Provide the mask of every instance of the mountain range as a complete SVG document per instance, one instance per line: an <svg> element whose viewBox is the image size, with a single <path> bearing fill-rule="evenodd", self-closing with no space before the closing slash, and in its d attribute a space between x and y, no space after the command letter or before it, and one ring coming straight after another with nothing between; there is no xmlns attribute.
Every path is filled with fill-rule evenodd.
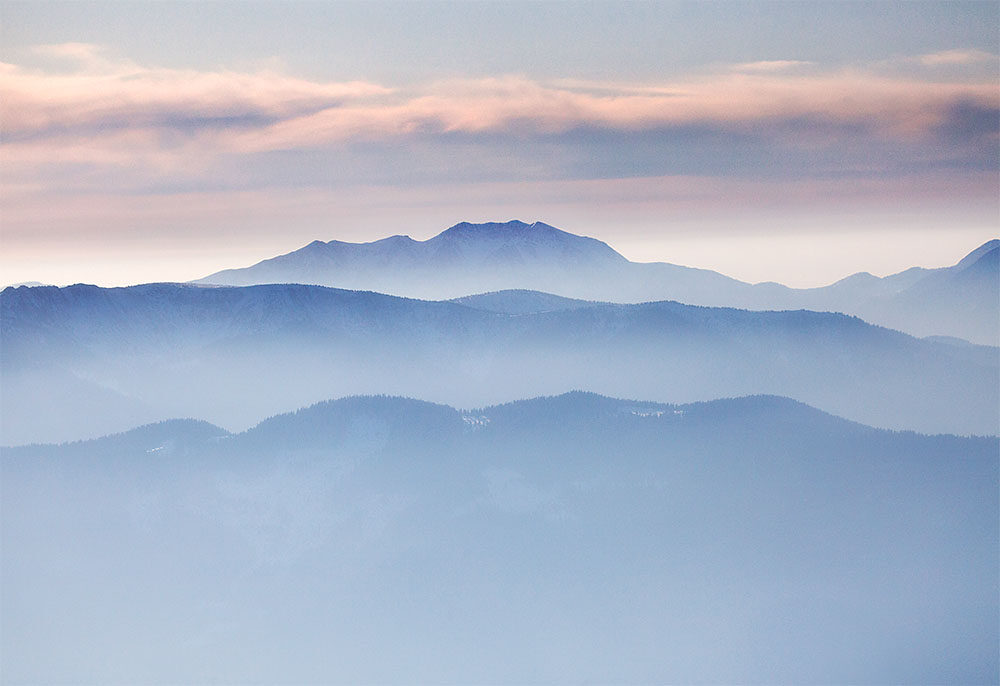
<svg viewBox="0 0 1000 686"><path fill-rule="evenodd" d="M774 282L749 284L712 271L664 263L634 263L597 239L575 235L540 222L477 223L460 223L423 242L399 235L369 243L313 242L298 250L244 268L221 271L196 281L202 284L237 285L292 283L321 285L438 300L497 290L527 289L578 299L626 303L673 300L688 304L761 310L804 309L845 313L917 336L948 335L987 345L1000 345L1000 240L990 240L952 267L934 269L914 268L881 278L865 273L855 274L823 288L793 289Z"/></svg>
<svg viewBox="0 0 1000 686"><path fill-rule="evenodd" d="M373 293L303 285L212 287L178 284L149 285L106 289L92 286L9 288L0 293L0 373L5 395L0 412L3 445L58 441L91 437L174 416L196 416L233 429L249 426L271 414L339 395L381 392L470 407L581 388L612 395L681 403L754 394L782 395L868 425L933 433L997 434L1000 402L1000 367L996 348L916 338L840 314L799 311L764 312L691 306L669 301L639 304L575 303L523 290L470 298L462 302L421 301Z"/></svg>
<svg viewBox="0 0 1000 686"><path fill-rule="evenodd" d="M869 429L784 398L759 396L680 405L624 400L577 392L470 410L396 397L348 397L275 416L238 435L199 420L174 420L91 441L5 449L0 457L0 613L11 630L0 633L5 682L62 683L85 678L96 683L593 683L992 683L998 674L998 439L923 435Z"/></svg>
<svg viewBox="0 0 1000 686"><path fill-rule="evenodd" d="M323 243L200 283L159 283L124 288L23 286L0 291L0 614L2 681L14 683L712 683L995 683L1000 675L996 552L1000 541L1000 354L997 336L997 240L987 243L952 268L854 276L822 289L796 290L673 265L632 263L603 243L540 224L459 224L427 242L397 237L369 244Z"/></svg>

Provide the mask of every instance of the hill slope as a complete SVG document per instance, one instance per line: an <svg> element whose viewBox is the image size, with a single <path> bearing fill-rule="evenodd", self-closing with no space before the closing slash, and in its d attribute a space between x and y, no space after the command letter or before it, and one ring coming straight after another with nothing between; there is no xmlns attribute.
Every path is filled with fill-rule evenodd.
<svg viewBox="0 0 1000 686"><path fill-rule="evenodd" d="M758 393L786 396L870 425L935 432L997 433L998 362L950 344L919 340L842 315L803 311L759 312L661 302L632 305L601 304L525 314L494 312L454 303L410 300L377 294L299 285L270 285L239 288L154 284L120 289L91 287L5 289L0 295L0 370L4 384L3 441L8 444L81 438L87 434L69 433L67 416L97 435L172 416L199 416L231 429L246 427L270 414L335 395L376 392L423 397L455 405L474 406L579 387L614 395L682 402ZM95 387L117 399L116 403L94 403Z"/></svg>
<svg viewBox="0 0 1000 686"><path fill-rule="evenodd" d="M13 682L64 682L84 674L99 683L293 682L298 683L569 683L618 681L633 683L992 683L997 677L998 441L870 430L783 398L753 397L679 406L572 393L468 411L402 398L344 398L272 418L237 436L191 422L170 423L87 443L4 450L0 459L0 518L4 677Z"/></svg>

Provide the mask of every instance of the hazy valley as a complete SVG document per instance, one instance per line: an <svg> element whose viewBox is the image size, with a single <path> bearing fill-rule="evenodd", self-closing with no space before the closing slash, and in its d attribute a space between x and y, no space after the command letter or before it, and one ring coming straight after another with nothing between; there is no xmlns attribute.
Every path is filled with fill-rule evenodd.
<svg viewBox="0 0 1000 686"><path fill-rule="evenodd" d="M982 683L997 672L998 440L877 431L778 397L755 397L690 405L665 405L574 393L466 411L406 399L381 397L346 398L277 416L235 436L201 421L172 421L89 442L4 450L1 519L6 554L1 562L5 620L20 628L3 634L6 677L62 682L82 674L102 683L232 682L578 682L584 680L749 682ZM53 657L46 645L74 646Z"/></svg>
<svg viewBox="0 0 1000 686"><path fill-rule="evenodd" d="M496 0L138 2L1 0L0 60L0 686L297 686L800 685L994 686L1000 682L1000 7L998 0L645 2Z"/></svg>
<svg viewBox="0 0 1000 686"><path fill-rule="evenodd" d="M0 600L4 622L19 629L0 635L6 681L174 684L178 682L421 683L737 682L986 683L996 674L1000 434L1000 352L995 343L997 251L995 240L947 270L913 269L891 277L856 276L823 289L797 291L773 284L750 286L701 269L631 263L598 241L518 223L458 226L423 244L399 237L365 245L317 243L290 255L196 283L159 283L124 288L23 286L0 292L1 533ZM831 310L876 313L923 338ZM385 294L379 290L443 298L431 301Z"/></svg>
<svg viewBox="0 0 1000 686"><path fill-rule="evenodd" d="M660 401L683 402L756 394L783 395L868 425L933 433L992 434L997 433L998 365L997 349L918 339L839 314L802 311L764 312L690 306L672 302L626 305L582 303L534 313L539 294L516 292L457 302L431 302L303 285L271 285L237 288L160 284L118 289L87 287L7 289L0 296L2 310L3 380L9 402L3 403L3 441L8 444L72 440L122 430L143 422L189 415L239 430L273 414L332 397L375 391L470 407L575 389Z"/></svg>

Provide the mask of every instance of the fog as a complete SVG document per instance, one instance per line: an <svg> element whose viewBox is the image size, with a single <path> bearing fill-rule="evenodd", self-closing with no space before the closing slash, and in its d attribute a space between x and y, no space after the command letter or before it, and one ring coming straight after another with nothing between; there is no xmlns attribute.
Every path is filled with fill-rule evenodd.
<svg viewBox="0 0 1000 686"><path fill-rule="evenodd" d="M539 295L514 291L501 298L509 312L497 312L496 299L461 303L422 301L311 286L276 285L241 288L206 288L167 283L120 289L89 287L8 289L4 291L2 441L5 445L76 440L128 429L140 423L178 417L205 419L230 430L243 430L266 417L337 396L379 392L469 407L581 389L617 396L669 402L687 402L762 393L786 396L867 425L932 433L996 434L1000 425L1000 356L996 348L917 339L842 315L802 311L762 312L688 306L673 302L621 305L569 302L554 311L518 312L537 302Z"/></svg>
<svg viewBox="0 0 1000 686"><path fill-rule="evenodd" d="M506 290L431 301L304 284L21 287L0 292L0 679L5 683L177 684L614 683L996 683L1000 676L1000 567L1000 349L955 337L969 331L993 340L998 247L987 245L951 269L909 271L882 280L862 275L811 295L818 309L864 297L937 335L920 338L848 314L798 309L767 311L701 306L663 299L633 304L610 303L609 284L634 294L670 283L687 297L713 292L722 305L752 306L732 295L805 298L773 283L751 288L713 273L666 265L634 265L596 241L514 222L519 248L468 225L436 243L438 264L404 269L413 240L392 238L393 255L366 248L379 271L355 273L404 283L463 288L544 273L553 292ZM318 273L331 274L326 243L304 251Z"/></svg>
<svg viewBox="0 0 1000 686"><path fill-rule="evenodd" d="M584 682L989 683L997 678L997 441L878 432L779 398L753 398L689 406L667 406L572 395L463 412L403 399L358 398L319 405L233 436L201 422L171 422L90 443L4 450L2 464L2 644L4 681L111 683L577 683Z"/></svg>

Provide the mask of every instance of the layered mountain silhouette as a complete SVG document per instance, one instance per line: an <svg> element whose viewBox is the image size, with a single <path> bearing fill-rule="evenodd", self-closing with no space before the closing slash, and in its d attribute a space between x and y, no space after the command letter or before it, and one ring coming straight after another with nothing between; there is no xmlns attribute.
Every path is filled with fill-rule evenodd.
<svg viewBox="0 0 1000 686"><path fill-rule="evenodd" d="M579 388L615 395L681 403L757 393L787 396L844 417L876 426L932 433L996 434L1000 384L996 349L917 339L843 315L802 311L760 312L659 302L631 305L592 303L558 307L546 296L522 292L491 297L495 311L482 308L487 296L461 303L412 300L379 294L301 285L267 285L238 288L167 284L107 289L90 286L5 289L0 295L0 368L4 389L2 441L6 445L86 438L173 416L197 416L234 430L280 411L338 395L378 392L423 398L468 407Z"/></svg>
<svg viewBox="0 0 1000 686"><path fill-rule="evenodd" d="M470 410L394 397L346 397L271 418L238 435L195 420L175 420L80 444L4 449L0 462L2 611L5 622L20 629L0 634L5 679L15 682L67 682L83 674L96 682L495 683L684 682L991 683L997 676L998 439L883 432L837 418L785 398L759 396L683 405L624 400L578 392Z"/></svg>
<svg viewBox="0 0 1000 686"><path fill-rule="evenodd" d="M624 303L673 300L688 304L755 309L805 309L846 313L918 336L949 335L992 346L1000 343L1000 241L992 239L952 267L937 269L914 268L882 278L861 272L823 288L794 289L775 283L748 284L712 271L670 264L630 262L602 241L571 234L543 223L512 222L456 225L428 240L419 242L402 235L364 244L316 241L298 250L243 269L225 270L199 280L198 284L245 285L272 283L314 284L431 299L457 298L475 293L514 289L534 290L571 298Z"/></svg>

